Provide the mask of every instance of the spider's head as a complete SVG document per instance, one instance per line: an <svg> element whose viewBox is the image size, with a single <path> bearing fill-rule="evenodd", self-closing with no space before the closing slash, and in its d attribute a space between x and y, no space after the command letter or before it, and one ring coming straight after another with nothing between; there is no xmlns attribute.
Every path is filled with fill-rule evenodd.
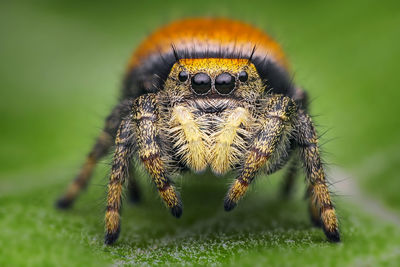
<svg viewBox="0 0 400 267"><path fill-rule="evenodd" d="M175 95L185 99L204 101L204 100L213 101L232 99L240 100L242 99L251 101L263 93L265 87L254 65L246 59L205 58L199 59L181 59L177 62L173 66L165 84L164 90L171 95Z"/></svg>

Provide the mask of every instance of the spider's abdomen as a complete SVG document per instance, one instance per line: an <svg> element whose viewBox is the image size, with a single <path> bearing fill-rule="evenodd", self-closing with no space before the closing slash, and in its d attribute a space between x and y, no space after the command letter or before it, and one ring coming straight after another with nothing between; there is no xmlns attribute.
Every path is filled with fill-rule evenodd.
<svg viewBox="0 0 400 267"><path fill-rule="evenodd" d="M228 19L200 18L176 21L156 31L141 43L130 59L126 75L123 97L135 97L144 93L162 90L165 81L174 63L181 58L239 58L250 59L257 69L261 78L266 81L267 89L271 89L276 93L281 93L292 96L292 87L287 70L288 65L282 50L276 42L264 32L248 24Z"/></svg>

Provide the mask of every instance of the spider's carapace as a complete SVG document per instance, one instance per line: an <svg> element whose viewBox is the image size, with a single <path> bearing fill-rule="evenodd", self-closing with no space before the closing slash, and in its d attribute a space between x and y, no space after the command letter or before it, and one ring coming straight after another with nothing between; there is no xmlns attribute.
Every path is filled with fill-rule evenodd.
<svg viewBox="0 0 400 267"><path fill-rule="evenodd" d="M105 244L113 244L119 236L121 198L124 182L129 180L128 187L132 200L138 200L139 192L134 176L132 160L142 164L149 174L163 200L174 216L180 217L182 213L181 200L172 182L174 175L187 168L197 173L209 168L217 175L233 171L238 173L224 200L224 210L232 210L243 196L258 173L270 174L281 168L291 159L291 166L285 180L284 192L289 193L297 172L299 161L303 163L307 178L309 202L312 221L323 229L328 239L335 242L340 240L337 219L328 189L318 147L318 138L307 110L306 93L291 82L287 62L279 45L264 32L248 24L228 19L198 18L181 20L167 25L149 36L132 55L125 76L121 100L108 117L104 128L80 172L65 194L58 202L58 206L64 208L70 206L87 183L96 164L110 149L115 143L115 150L108 189Z"/></svg>

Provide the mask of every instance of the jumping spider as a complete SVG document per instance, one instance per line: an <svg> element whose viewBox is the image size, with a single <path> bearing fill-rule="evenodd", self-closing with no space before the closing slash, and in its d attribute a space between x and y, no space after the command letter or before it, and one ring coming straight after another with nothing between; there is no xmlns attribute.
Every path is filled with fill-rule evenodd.
<svg viewBox="0 0 400 267"><path fill-rule="evenodd" d="M121 196L125 181L129 179L129 186L132 198L137 198L139 192L134 177L129 177L129 169L133 160L141 162L155 184L162 199L176 218L182 215L181 200L171 180L172 174L187 168L199 173L209 167L214 174L223 174L233 169L237 171L237 176L226 196L224 206L226 211L232 210L243 196L259 171L270 174L281 168L291 157L295 157L286 180L286 191L290 190L299 160L303 163L307 178L310 210L312 220L321 226L329 240L335 242L340 241L337 218L331 201L319 152L317 135L307 109L305 93L291 83L285 58L279 45L263 32L247 24L226 19L188 19L175 22L157 31L142 43L131 59L126 75L121 101L107 118L104 128L81 170L57 205L62 208L69 207L89 180L96 163L116 144L109 183L105 221L106 228L105 243L112 244L117 240L120 229L120 218Z"/></svg>

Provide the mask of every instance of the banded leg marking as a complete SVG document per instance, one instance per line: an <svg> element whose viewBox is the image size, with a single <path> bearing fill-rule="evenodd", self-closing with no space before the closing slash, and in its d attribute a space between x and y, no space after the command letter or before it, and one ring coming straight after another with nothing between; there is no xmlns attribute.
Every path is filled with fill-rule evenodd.
<svg viewBox="0 0 400 267"><path fill-rule="evenodd" d="M129 167L131 160L134 146L133 143L134 135L132 123L132 116L129 116L127 119L123 120L117 134L115 142L115 150L111 172L110 179L108 186L107 207L105 217L105 226L106 230L105 239L105 244L109 245L115 242L119 236L120 228L120 211L122 199L122 193L123 185L129 173Z"/></svg>
<svg viewBox="0 0 400 267"><path fill-rule="evenodd" d="M246 156L242 170L238 178L234 182L225 198L224 207L227 211L231 210L235 207L237 203L244 195L259 169L266 164L276 150L290 134L291 130L292 118L295 113L295 104L291 99L286 97L277 96L271 99L271 104L266 111L267 114L262 123L261 129L250 147L250 151Z"/></svg>
<svg viewBox="0 0 400 267"><path fill-rule="evenodd" d="M137 99L135 119L137 126L136 128L138 140L138 154L146 169L150 175L158 190L161 197L165 203L170 209L172 214L176 217L180 217L182 213L182 204L179 196L167 175L167 169L161 157L161 149L157 139L157 131L156 122L158 118L157 110L156 109L155 96L151 94L142 96Z"/></svg>
<svg viewBox="0 0 400 267"><path fill-rule="evenodd" d="M326 182L325 174L319 153L317 136L312 122L310 117L302 111L299 111L299 117L297 129L298 133L298 141L300 148L300 154L305 166L311 201L310 207L312 212L313 220L316 220L315 215L315 209L319 210L320 222L322 223L322 227L328 239L332 242L340 242L340 236L338 226L338 222L333 204L332 204L329 191Z"/></svg>

